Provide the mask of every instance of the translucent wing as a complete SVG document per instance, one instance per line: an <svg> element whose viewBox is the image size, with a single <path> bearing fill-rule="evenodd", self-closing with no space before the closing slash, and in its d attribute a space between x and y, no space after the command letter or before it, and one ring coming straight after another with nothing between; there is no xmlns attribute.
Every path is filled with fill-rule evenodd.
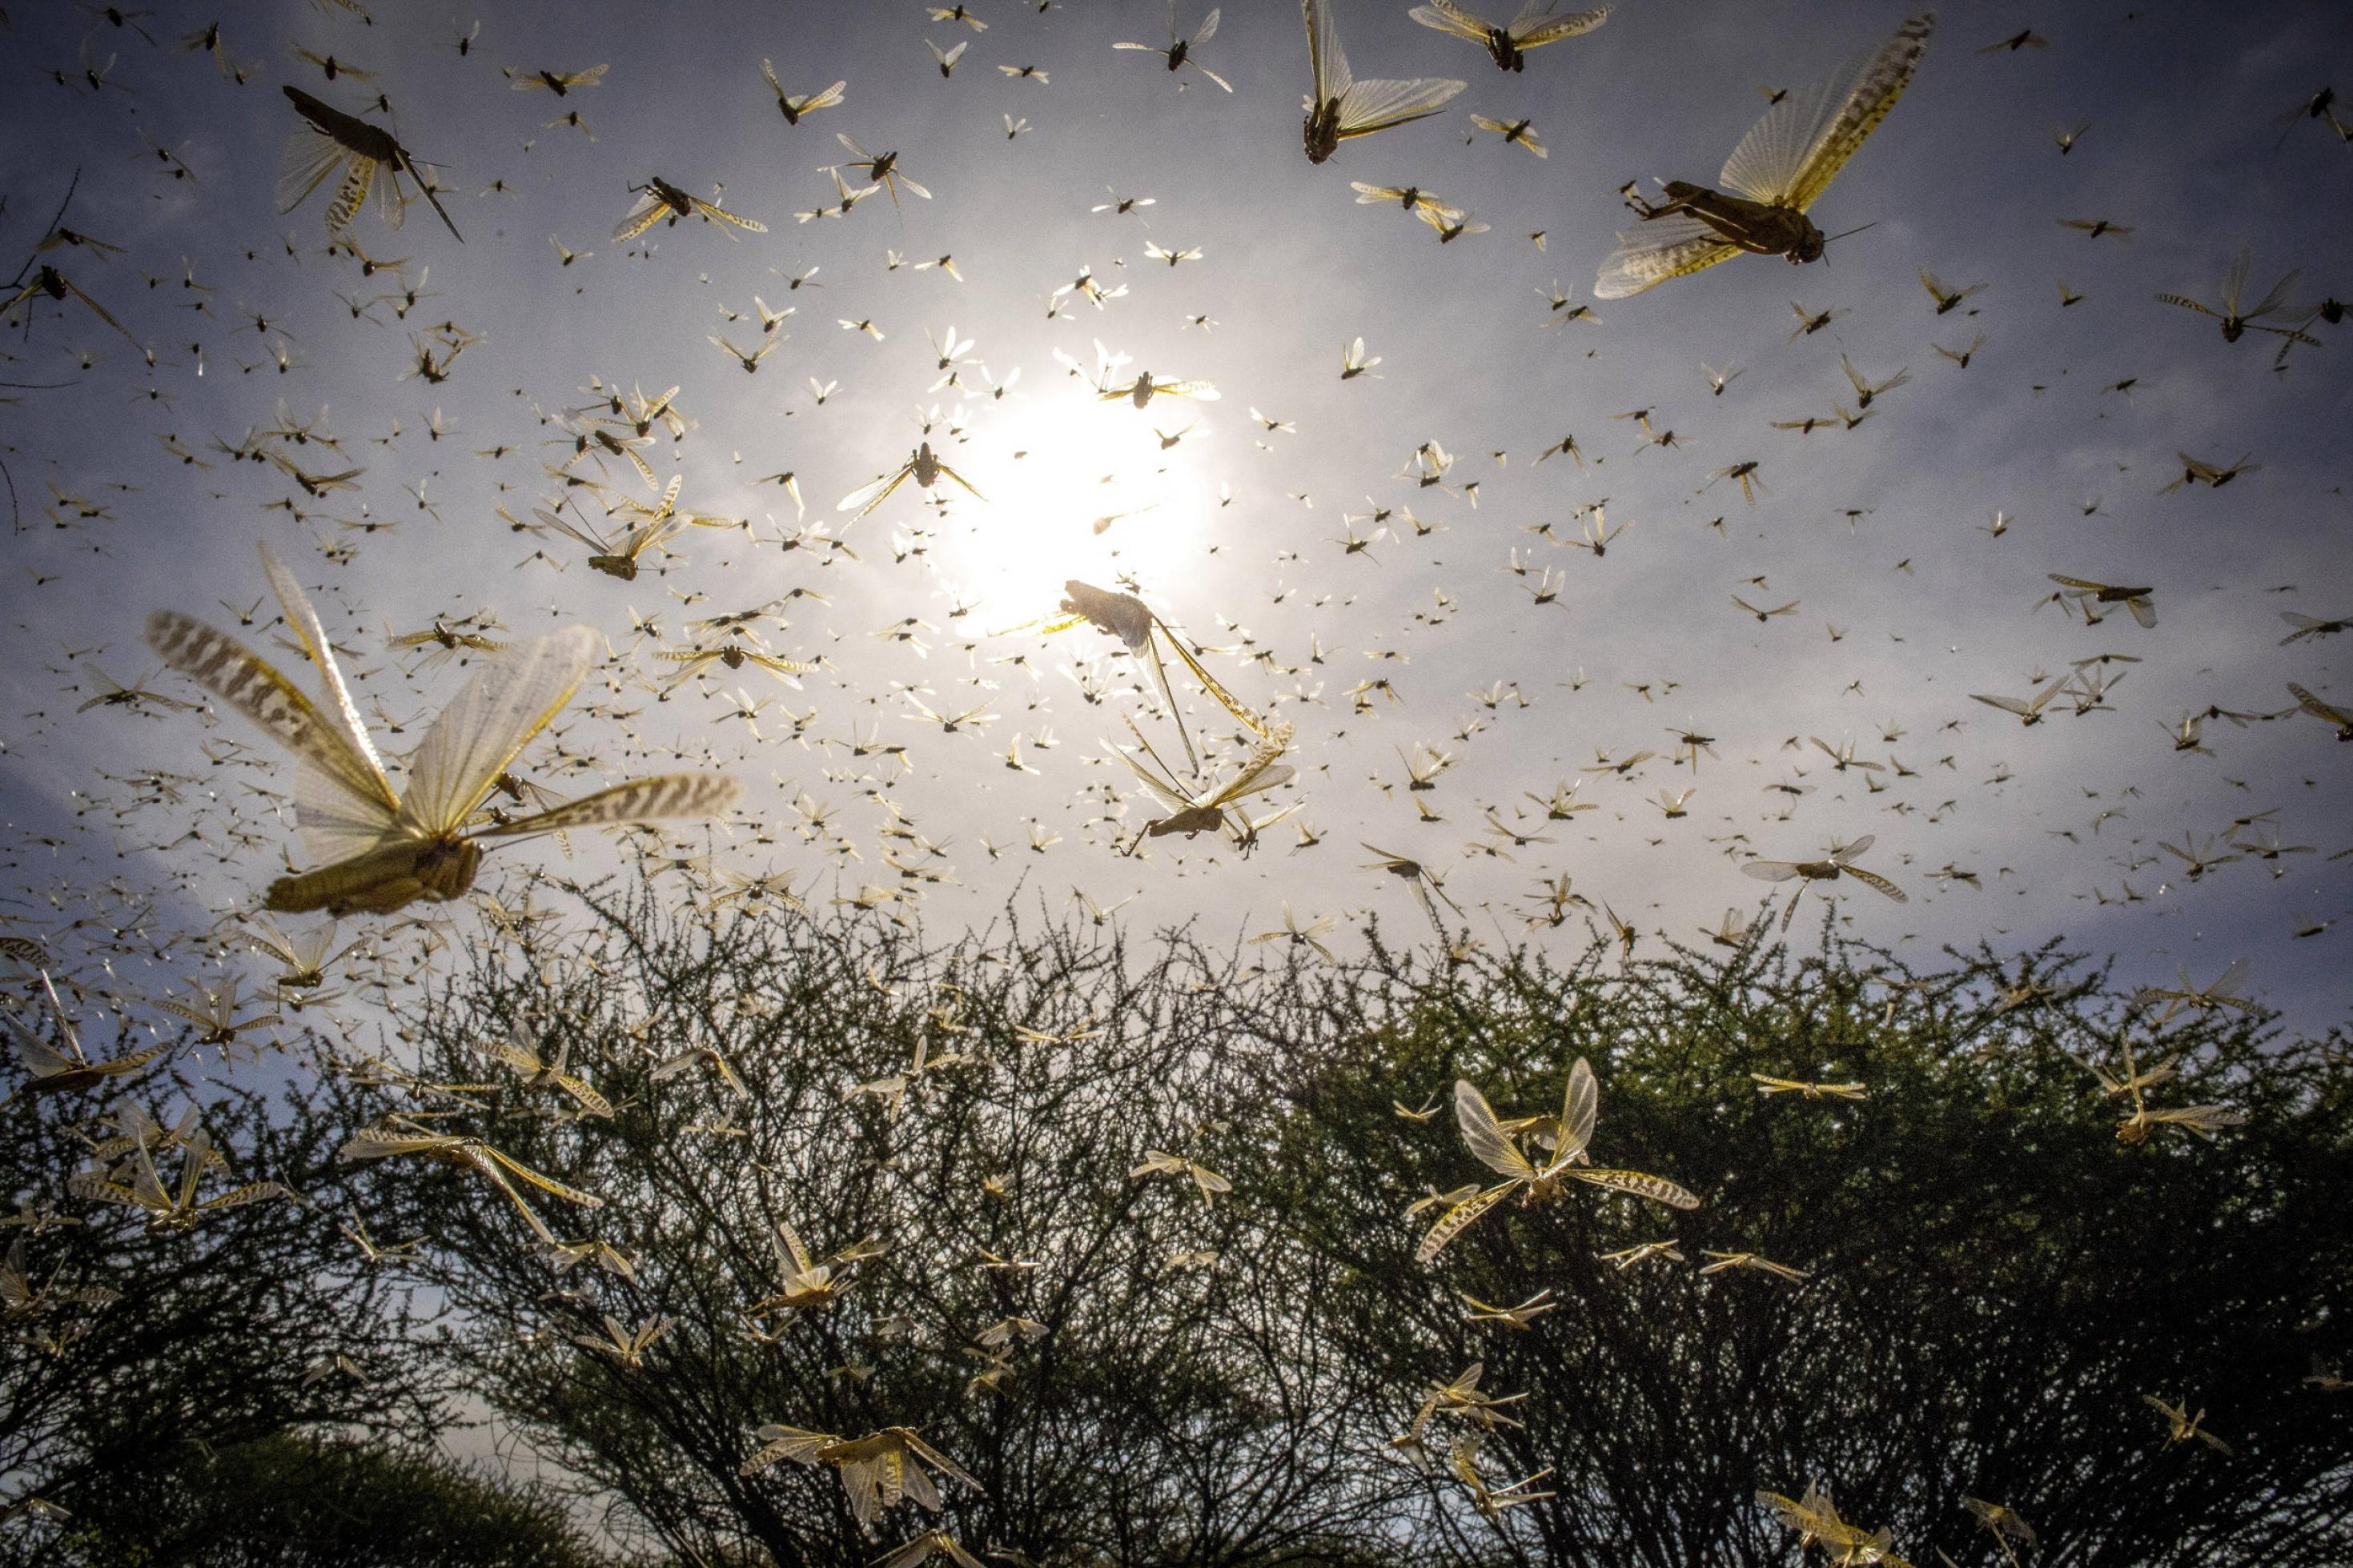
<svg viewBox="0 0 2353 1568"><path fill-rule="evenodd" d="M1181 812L1189 808L1192 803L1183 793L1145 769L1134 753L1114 748L1116 753L1163 804L1170 809Z"/></svg>
<svg viewBox="0 0 2353 1568"><path fill-rule="evenodd" d="M1510 38L1514 46L1524 49L1577 36L1599 27L1611 15L1612 6L1605 5L1583 12L1549 16L1551 0L1529 0L1510 27Z"/></svg>
<svg viewBox="0 0 2353 1568"><path fill-rule="evenodd" d="M1233 783L1218 791L1217 803L1222 805L1280 787L1292 782L1296 771L1289 765L1272 766L1273 753L1270 753L1247 766Z"/></svg>
<svg viewBox="0 0 2353 1568"><path fill-rule="evenodd" d="M628 781L543 813L486 829L479 836L489 837L516 837L644 821L715 816L729 809L741 793L741 783L729 775L706 773L657 775Z"/></svg>
<svg viewBox="0 0 2353 1568"><path fill-rule="evenodd" d="M1329 0L1301 0L1309 37L1314 100L1318 106L1347 93L1355 82L1336 30Z"/></svg>
<svg viewBox="0 0 2353 1568"><path fill-rule="evenodd" d="M375 183L375 193L377 196L379 216L389 228L397 229L402 226L407 198L402 187L400 177L400 165L396 161L382 166L377 172L380 176Z"/></svg>
<svg viewBox="0 0 2353 1568"><path fill-rule="evenodd" d="M1646 222L1641 228L1619 233L1619 247L1601 265L1593 289L1597 300L1614 300L1632 296L1667 280L1701 270L1738 254L1736 247L1724 242L1715 231L1695 216L1679 213Z"/></svg>
<svg viewBox="0 0 2353 1568"><path fill-rule="evenodd" d="M1867 852L1875 842L1875 835L1865 835L1839 847L1831 858L1842 864Z"/></svg>
<svg viewBox="0 0 2353 1568"><path fill-rule="evenodd" d="M1425 26L1483 45L1487 42L1490 25L1464 10L1451 0L1431 0L1430 4L1415 6L1409 13L1410 18Z"/></svg>
<svg viewBox="0 0 2353 1568"><path fill-rule="evenodd" d="M1197 47L1211 40L1217 30L1220 17L1219 9L1212 8L1208 14L1191 40L1191 44Z"/></svg>
<svg viewBox="0 0 2353 1568"><path fill-rule="evenodd" d="M1337 134L1341 141L1355 138L1435 114L1467 85L1461 80L1442 79L1414 79L1407 80L1370 80L1354 83L1342 94L1337 114Z"/></svg>
<svg viewBox="0 0 2353 1568"><path fill-rule="evenodd" d="M2242 247L2236 255L2226 277L2222 298L2224 312L2234 315L2242 314L2242 300L2252 266L2252 248ZM2262 312L2244 312L2252 316Z"/></svg>
<svg viewBox="0 0 2353 1568"><path fill-rule="evenodd" d="M1792 93L1770 108L1727 160L1719 177L1723 184L1752 200L1806 210L1888 112L1910 81L1934 25L1934 14L1923 12L1908 19L1887 42L1813 87Z"/></svg>
<svg viewBox="0 0 2353 1568"><path fill-rule="evenodd" d="M844 497L837 505L837 510L842 511L855 510L860 518L880 506L912 472L911 467L891 475L884 476Z"/></svg>
<svg viewBox="0 0 2353 1568"><path fill-rule="evenodd" d="M1786 881L1800 874L1799 867L1794 863L1752 860L1742 864L1741 870L1754 879L1776 882Z"/></svg>
<svg viewBox="0 0 2353 1568"><path fill-rule="evenodd" d="M1579 1167L1565 1173L1594 1185L1644 1197L1681 1209L1693 1209L1699 1206L1699 1200L1681 1185L1664 1178L1641 1173L1620 1170L1598 1170Z"/></svg>
<svg viewBox="0 0 2353 1568"><path fill-rule="evenodd" d="M501 656L481 669L438 719L415 755L409 795L401 811L404 825L427 837L455 832L524 745L564 707L586 673L596 647L596 635L586 626L572 626Z"/></svg>
<svg viewBox="0 0 2353 1568"><path fill-rule="evenodd" d="M1554 1152L1554 1164L1565 1164L1581 1154L1589 1142L1598 1115L1599 1089L1588 1060L1581 1056L1573 1067L1566 1088L1563 1110Z"/></svg>
<svg viewBox="0 0 2353 1568"><path fill-rule="evenodd" d="M0 1027L7 1034L29 1076L37 1080L86 1068L89 1064L56 1050L11 1015L0 1011Z"/></svg>
<svg viewBox="0 0 2353 1568"><path fill-rule="evenodd" d="M307 127L290 134L284 146L276 189L278 209L280 214L291 212L310 197L316 188L339 167L347 153L332 139Z"/></svg>
<svg viewBox="0 0 2353 1568"><path fill-rule="evenodd" d="M259 551L265 573L291 631L319 670L331 700L325 715L335 724L343 741L366 766L377 795L390 805L396 798L337 663L329 636L294 574L265 542Z"/></svg>
<svg viewBox="0 0 2353 1568"><path fill-rule="evenodd" d="M1507 1182L1482 1191L1448 1210L1418 1245L1414 1257L1418 1264L1428 1264L1457 1236L1514 1189L1518 1184Z"/></svg>
<svg viewBox="0 0 2353 1568"><path fill-rule="evenodd" d="M981 1483L962 1468L913 1433L909 1432L902 1435L907 1448L914 1457L953 1479L976 1491L985 1490Z"/></svg>
<svg viewBox="0 0 2353 1568"><path fill-rule="evenodd" d="M1538 1173L1526 1157L1503 1131L1493 1109L1477 1088L1467 1080L1458 1080L1455 1089L1455 1103L1458 1121L1470 1152L1498 1173L1522 1181L1533 1181Z"/></svg>

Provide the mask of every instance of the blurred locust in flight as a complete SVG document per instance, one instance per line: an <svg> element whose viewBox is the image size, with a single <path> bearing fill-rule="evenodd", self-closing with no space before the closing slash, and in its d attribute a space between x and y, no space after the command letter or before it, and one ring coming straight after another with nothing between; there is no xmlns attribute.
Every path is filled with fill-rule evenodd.
<svg viewBox="0 0 2353 1568"><path fill-rule="evenodd" d="M987 500L966 479L935 456L925 440L896 471L883 476L843 498L838 504L838 510L857 512L852 522L872 512L904 481L912 477L921 489L931 490L942 476L953 479L977 500Z"/></svg>
<svg viewBox="0 0 2353 1568"><path fill-rule="evenodd" d="M1227 80L1193 57L1193 51L1212 38L1219 26L1220 14L1218 8L1210 8L1197 30L1188 37L1180 36L1176 20L1175 0L1169 0L1169 42L1166 47L1136 42L1120 42L1113 45L1114 49L1155 53L1165 57L1167 70L1175 73L1189 63L1210 81L1229 94L1233 89Z"/></svg>
<svg viewBox="0 0 2353 1568"><path fill-rule="evenodd" d="M630 187L639 197L612 235L614 243L628 243L664 218L673 225L680 219L700 214L708 221L716 221L725 228L730 226L753 233L767 233L765 224L735 215L711 202L694 196L656 174L645 185Z"/></svg>
<svg viewBox="0 0 2353 1568"><path fill-rule="evenodd" d="M1868 834L1850 844L1833 843L1823 860L1798 863L1755 859L1742 864L1743 873L1757 879L1775 882L1801 879L1798 894L1785 910L1779 927L1783 931L1789 929L1807 881L1834 880L1843 875L1855 879L1899 903L1908 902L1908 895L1886 878L1852 864L1852 860L1870 848L1875 837Z"/></svg>

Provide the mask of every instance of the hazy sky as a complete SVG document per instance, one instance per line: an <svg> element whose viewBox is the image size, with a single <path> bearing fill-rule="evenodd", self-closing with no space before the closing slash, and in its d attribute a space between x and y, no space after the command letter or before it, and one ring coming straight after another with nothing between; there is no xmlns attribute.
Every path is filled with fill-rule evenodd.
<svg viewBox="0 0 2353 1568"><path fill-rule="evenodd" d="M53 885L188 877L167 908L190 924L253 902L295 838L255 794L291 771L209 766L207 738L266 746L242 721L74 706L154 668L136 628L156 605L228 619L262 591L256 541L291 559L409 743L465 672L405 677L384 636L485 609L518 636L584 619L649 680L667 678L631 612L681 647L682 623L806 588L767 645L828 666L793 691L762 672L614 698L648 748L713 755L753 786L717 865L795 873L817 898L893 885L879 788L955 874L902 911L943 935L1021 895L1059 906L1079 887L1139 928L1197 916L1212 936L1274 929L1283 909L1428 936L1406 886L1367 867L1364 840L1426 861L1490 944L1519 936L1548 879L1685 942L1766 891L1739 859L1806 859L1865 833L1908 906L1841 883L1841 908L1873 940L2026 946L2061 931L2152 982L2252 959L2258 990L2309 1025L2343 1020L2351 923L2292 939L2348 912L2353 754L2315 719L2204 726L2205 755L2168 739L2185 712L2285 709L2289 679L2353 708L2344 637L2281 646L2281 613L2353 616L2348 343L2327 323L2275 373L2277 343L2155 301L2159 289L2214 300L2238 247L2254 247L2253 293L2298 266L2297 302L2352 292L2353 150L2325 121L2276 121L2331 79L2353 89L2353 33L2341 5L1949 6L1910 90L1813 211L1828 232L1871 225L1810 267L1750 257L1548 326L1553 285L1587 303L1633 177L1708 181L1767 101L1892 33L1903 6L1628 0L1598 32L1534 52L1521 75L1408 19L1405 0L1340 0L1339 24L1360 77L1451 75L1470 84L1441 117L1352 142L1320 168L1300 153L1304 32L1289 0L1231 3L1200 57L1234 92L1112 44L1166 37L1154 0L978 1L979 32L909 4L491 7L464 56L446 7L379 5L375 25L291 2L233 8L224 47L257 68L242 88L175 43L204 16L164 5L143 39L63 3L11 6L0 114L1 266L26 256L79 166L69 227L125 248L45 255L155 351L153 370L78 303L19 307L0 376L31 384L0 422L24 517L5 595L13 669L0 788L28 930ZM1133 695L1082 701L1073 665L1133 677L1094 630L989 635L1053 612L1062 580L1125 574L1198 643L1227 686L1296 724L1299 811L1245 860L1205 839L1116 854L1154 806L1101 820L1125 711L1175 760L1172 731ZM664 571L627 584L588 571L581 546L507 528L556 494L554 414L589 404L591 380L678 394L693 432L647 455L695 513L749 520L754 532L689 530ZM398 276L324 254L323 195L281 217L271 189L293 115L281 81L356 111L380 89L407 146L438 166L461 246L418 204L396 236L370 209L353 233ZM848 491L904 460L935 405L932 443L978 490L935 517L912 485L845 534L856 562L766 543L798 521L769 473L796 470L814 524ZM838 131L900 159L934 195L796 224L833 195ZM632 185L656 174L769 226L738 240L699 222L612 244ZM2024 695L2098 654L2131 656L2105 710L2026 727L1969 694ZM358 487L312 500L275 469L221 455L282 408L344 445L283 448L313 472L364 466ZM1219 402L1102 405L1053 355L1093 365L1097 340L1137 370L1214 383ZM2052 572L2155 587L2156 629L2118 612L2094 628L2045 603ZM1349 181L1423 185L1493 226L1448 244L1394 207L1357 205ZM2315 853L2224 865L2192 881L2163 849L2257 826ZM605 764L565 790L655 765L608 721L580 719L565 738ZM413 336L447 320L481 336L438 386L410 378ZM1910 371L1854 430L1771 427L1855 403L1840 356L1874 383ZM797 94L847 79L848 101L788 127L759 72L765 56ZM754 375L706 341L757 338L753 296L796 311ZM2160 493L2181 453L2262 465L2226 487ZM605 78L560 100L500 75L604 64ZM1470 113L1534 121L1549 158L1471 132ZM995 723L947 736L910 708L907 689L945 714L987 703ZM1397 477L1429 441L1458 457L1446 490ZM179 804L127 809L156 768L201 777ZM932 389L948 329L977 342L959 388ZM1405 507L1384 540L1349 553L1345 514ZM1530 800L1577 778L1592 811L1550 824ZM260 824L265 848L224 857L221 804ZM1418 742L1458 758L1430 791L1405 787ZM1560 545L1606 497L1607 557ZM1837 773L1810 736L1909 772ZM1938 316L1918 269L1984 290ZM1048 304L1084 267L1120 298ZM1751 458L1768 489L1750 505L1716 471ZM1715 738L1696 771L1670 764L1685 728ZM878 726L913 768L840 744ZM1341 350L1360 334L1379 365L1344 384ZM330 84L297 46L375 73ZM1628 777L1581 770L1646 749L1661 753ZM727 716L737 688L770 703L750 729ZM1530 842L1491 855L1487 808ZM1796 340L1792 303L1844 314ZM971 46L944 81L924 41ZM2048 47L1975 52L2031 25ZM911 615L929 652L875 635ZM810 843L790 801L833 810ZM2107 218L2132 231L2092 239L2065 220ZM1588 467L1538 453L1573 434ZM1798 610L1760 626L1731 600Z"/></svg>

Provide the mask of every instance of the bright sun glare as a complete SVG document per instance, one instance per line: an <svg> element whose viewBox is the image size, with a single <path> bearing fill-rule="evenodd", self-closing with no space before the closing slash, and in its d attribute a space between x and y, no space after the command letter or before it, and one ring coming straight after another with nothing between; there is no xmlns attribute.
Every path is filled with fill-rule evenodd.
<svg viewBox="0 0 2353 1568"><path fill-rule="evenodd" d="M1075 576L1111 588L1124 573L1153 594L1178 587L1184 563L1197 557L1220 500L1194 457L1207 430L1197 429L1166 450L1158 429L1175 437L1198 416L1195 406L1177 399L1155 400L1147 411L1099 400L1073 387L1042 394L988 424L988 447L999 456L984 469L965 468L960 453L944 454L988 499L985 504L959 492L934 543L934 559L948 589L978 605L987 626L1006 626L1054 612L1065 581Z"/></svg>

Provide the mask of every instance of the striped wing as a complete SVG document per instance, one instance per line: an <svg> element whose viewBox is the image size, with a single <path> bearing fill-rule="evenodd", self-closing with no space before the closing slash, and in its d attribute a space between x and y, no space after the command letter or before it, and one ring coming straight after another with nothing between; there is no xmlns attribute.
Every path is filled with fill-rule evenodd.
<svg viewBox="0 0 2353 1568"><path fill-rule="evenodd" d="M573 1188L533 1170L487 1144L479 1145L480 1153L540 1190L579 1205L593 1208L604 1206L604 1199Z"/></svg>
<svg viewBox="0 0 2353 1568"><path fill-rule="evenodd" d="M613 232L613 243L625 243L642 234L670 209L666 201L655 191L649 189L641 193L638 200Z"/></svg>
<svg viewBox="0 0 2353 1568"><path fill-rule="evenodd" d="M1899 903L1908 902L1908 895L1896 885L1883 876L1850 864L1841 867L1845 874Z"/></svg>
<svg viewBox="0 0 2353 1568"><path fill-rule="evenodd" d="M1910 82L1935 22L1933 13L1923 12L1906 20L1884 45L1857 58L1822 82L1789 95L1768 110L1726 161L1719 179L1725 187L1761 203L1805 211L1886 115Z"/></svg>
<svg viewBox="0 0 2353 1568"><path fill-rule="evenodd" d="M1738 254L1736 247L1725 243L1706 223L1687 214L1675 214L1647 222L1641 228L1618 234L1619 247L1601 265L1593 289L1598 300L1614 300L1632 296L1670 279L1702 270Z"/></svg>
<svg viewBox="0 0 2353 1568"><path fill-rule="evenodd" d="M364 205L375 184L377 167L375 160L349 153L345 176L326 209L325 221L330 237L345 233ZM387 212L397 212L397 205L387 205Z"/></svg>
<svg viewBox="0 0 2353 1568"><path fill-rule="evenodd" d="M1631 1171L1576 1168L1564 1173L1594 1185L1650 1199L1681 1209L1696 1209L1700 1201L1685 1188L1662 1177Z"/></svg>
<svg viewBox="0 0 2353 1568"><path fill-rule="evenodd" d="M255 1203L293 1195L288 1188L274 1181L264 1181L243 1185L194 1205L197 1213L209 1213L246 1206Z"/></svg>
<svg viewBox="0 0 2353 1568"><path fill-rule="evenodd" d="M724 774L684 773L652 776L626 782L542 813L483 830L478 837L504 837L656 820L697 819L723 815L740 796L741 782Z"/></svg>
<svg viewBox="0 0 2353 1568"><path fill-rule="evenodd" d="M1556 16L1550 14L1552 0L1529 0L1509 28L1510 40L1516 48L1526 49L1587 33L1601 26L1611 14L1612 6L1604 5L1587 11Z"/></svg>
<svg viewBox="0 0 2353 1568"><path fill-rule="evenodd" d="M710 218L748 232L756 233L766 233L767 229L765 224L733 213L711 202L697 198L690 198L698 212ZM912 181L901 180L911 189L925 195Z"/></svg>
<svg viewBox="0 0 2353 1568"><path fill-rule="evenodd" d="M562 710L586 672L597 642L593 630L578 625L531 642L497 658L480 670L438 719L416 753L407 800L402 809L402 826L420 837L441 837L457 831L522 748Z"/></svg>
<svg viewBox="0 0 2353 1568"><path fill-rule="evenodd" d="M364 853L394 832L400 805L372 752L353 746L351 725L333 721L274 668L235 639L177 612L157 611L148 618L143 640L157 656L256 723L298 759L297 823L315 858L331 860Z"/></svg>
<svg viewBox="0 0 2353 1568"><path fill-rule="evenodd" d="M1456 1237L1520 1184L1507 1182L1482 1191L1449 1209L1418 1245L1414 1257L1416 1264L1429 1264Z"/></svg>
<svg viewBox="0 0 2353 1568"><path fill-rule="evenodd" d="M356 1133L341 1148L338 1158L343 1162L383 1158L417 1153L438 1153L457 1146L461 1141L446 1135L407 1132L396 1128L370 1128Z"/></svg>
<svg viewBox="0 0 2353 1568"><path fill-rule="evenodd" d="M1515 1143L1504 1132L1491 1106L1475 1086L1460 1079L1455 1087L1456 1117L1470 1152L1496 1172L1516 1181L1534 1181L1538 1173Z"/></svg>
<svg viewBox="0 0 2353 1568"><path fill-rule="evenodd" d="M1232 717L1263 738L1269 731L1265 720L1247 708L1208 671L1177 635L1162 624L1161 629L1171 648L1208 695L1215 699ZM1163 677L1165 694L1165 671Z"/></svg>
<svg viewBox="0 0 2353 1568"><path fill-rule="evenodd" d="M2353 726L2353 716L2340 710L2296 683L2289 682L2286 689L2296 700L2304 711L2340 727Z"/></svg>

